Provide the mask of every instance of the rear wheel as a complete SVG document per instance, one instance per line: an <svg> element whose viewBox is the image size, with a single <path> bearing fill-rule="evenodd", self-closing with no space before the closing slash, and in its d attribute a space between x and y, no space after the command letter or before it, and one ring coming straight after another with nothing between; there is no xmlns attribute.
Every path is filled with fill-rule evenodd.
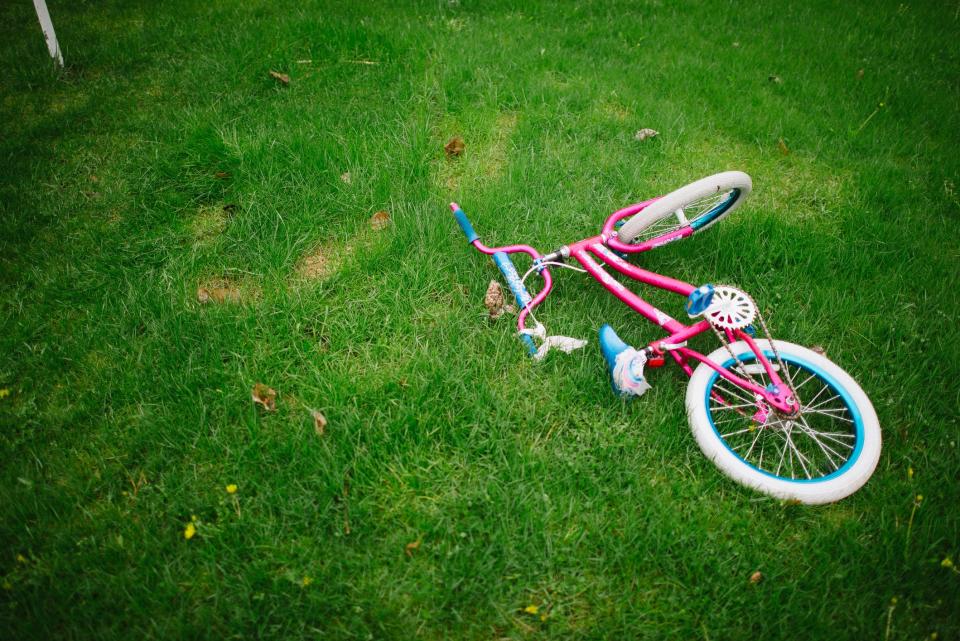
<svg viewBox="0 0 960 641"><path fill-rule="evenodd" d="M773 341L785 369L777 372L783 381L792 387L801 406L798 417L788 418L770 410L766 417L751 393L722 378L715 370L701 363L691 377L686 398L687 412L692 430L702 451L726 474L738 482L776 497L814 504L836 501L854 493L870 478L878 462L881 446L880 426L875 412L865 393L847 373L823 356L803 347L782 341ZM746 342L735 342L729 348L760 385L771 383ZM708 358L740 375L740 366L725 347L712 352ZM772 363L777 366L771 341L757 340L757 345Z"/></svg>
<svg viewBox="0 0 960 641"><path fill-rule="evenodd" d="M642 243L689 226L695 233L714 224L739 206L752 189L752 181L747 174L737 171L729 171L701 179L666 195L652 203L628 220L618 231L618 239L625 243Z"/></svg>

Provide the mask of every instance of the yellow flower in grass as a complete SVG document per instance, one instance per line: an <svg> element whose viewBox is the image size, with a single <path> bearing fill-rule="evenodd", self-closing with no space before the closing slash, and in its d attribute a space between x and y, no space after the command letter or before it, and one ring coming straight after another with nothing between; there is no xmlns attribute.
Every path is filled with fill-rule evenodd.
<svg viewBox="0 0 960 641"><path fill-rule="evenodd" d="M307 587L313 583L313 579L312 578L308 576L304 576L300 583L302 588L303 587Z"/></svg>
<svg viewBox="0 0 960 641"><path fill-rule="evenodd" d="M947 556L941 561L940 565L945 568L951 568L955 565L954 564L952 560L951 557Z"/></svg>
<svg viewBox="0 0 960 641"><path fill-rule="evenodd" d="M522 610L527 614L534 615L538 614L539 610L538 606L534 604L530 604Z"/></svg>
<svg viewBox="0 0 960 641"><path fill-rule="evenodd" d="M192 539L196 533L196 528L192 520L186 527L183 534L185 539L188 540Z"/></svg>
<svg viewBox="0 0 960 641"><path fill-rule="evenodd" d="M238 486L235 484L228 484L225 488L227 493L230 494L234 494L238 491Z"/></svg>
<svg viewBox="0 0 960 641"><path fill-rule="evenodd" d="M6 398L10 394L10 390L7 388L3 388L1 389L0 390L0 399Z"/></svg>

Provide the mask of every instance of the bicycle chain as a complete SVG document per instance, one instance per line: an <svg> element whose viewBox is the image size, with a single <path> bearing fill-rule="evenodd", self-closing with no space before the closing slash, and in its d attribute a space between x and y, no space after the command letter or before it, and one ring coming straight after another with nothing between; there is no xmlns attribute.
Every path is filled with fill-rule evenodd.
<svg viewBox="0 0 960 641"><path fill-rule="evenodd" d="M788 379L796 401L799 407L799 400L796 396L796 391L795 384L789 370L783 362L776 347L776 344L769 331L759 307L751 296L746 292L739 288L734 288L741 292L750 302L754 307L763 332L772 349L777 363ZM710 325L714 331L721 343L739 367L739 370L753 383L761 387L762 386L747 369L745 365L733 351L731 348L731 342L725 339L718 326L711 322Z"/></svg>

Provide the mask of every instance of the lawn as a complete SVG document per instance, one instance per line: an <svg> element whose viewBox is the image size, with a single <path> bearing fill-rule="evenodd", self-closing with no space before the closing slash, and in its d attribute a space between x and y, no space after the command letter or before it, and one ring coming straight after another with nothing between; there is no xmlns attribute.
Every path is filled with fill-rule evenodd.
<svg viewBox="0 0 960 641"><path fill-rule="evenodd" d="M0 4L0 508L0 625L4 638L631 639L960 639L960 346L960 240L951 225L960 221L960 10L955 2L602 2L564 3L447 1L409 3L49 1L67 68L53 70L30 2ZM811 507L771 499L732 483L700 453L685 420L686 377L674 366L652 372L653 391L628 405L612 397L595 338L599 322L609 322L630 342L643 345L658 333L588 278L565 271L538 317L554 333L591 339L586 349L534 364L526 357L508 317L489 321L482 298L497 269L465 243L445 204L457 200L488 244L529 242L544 251L597 232L608 212L727 168L751 174L755 192L743 207L710 231L641 256L638 263L688 281L738 284L758 299L774 337L824 348L870 395L883 427L884 449L875 474L861 491L834 505ZM259 383L277 391L273 412L254 404L250 392ZM653 293L650 300L681 316L683 299ZM462 156L448 159L443 144L456 135L466 142ZM661 133L642 142L633 136L645 126Z"/></svg>

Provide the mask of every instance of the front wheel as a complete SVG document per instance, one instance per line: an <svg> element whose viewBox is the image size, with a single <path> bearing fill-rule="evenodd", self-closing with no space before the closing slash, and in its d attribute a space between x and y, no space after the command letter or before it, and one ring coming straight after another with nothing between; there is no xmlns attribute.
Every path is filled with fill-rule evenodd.
<svg viewBox="0 0 960 641"><path fill-rule="evenodd" d="M630 218L618 232L618 239L625 243L640 244L688 227L695 233L711 226L738 207L753 188L749 175L739 171L727 171L695 181L658 199Z"/></svg>
<svg viewBox="0 0 960 641"><path fill-rule="evenodd" d="M690 380L686 396L686 407L691 428L702 452L728 476L740 483L776 497L814 504L833 502L850 495L866 483L877 465L881 447L881 436L878 418L866 394L847 373L823 356L803 347L783 341L773 341L786 371L777 371L781 379L792 387L801 406L799 417L787 418L770 411L769 416L757 415L758 406L750 393L726 380L706 364L699 364ZM730 350L764 387L770 382L762 368L750 365L757 360L749 346L743 341L730 344ZM708 355L711 360L737 374L740 367L725 346ZM771 341L757 339L756 344L774 366L778 367Z"/></svg>

